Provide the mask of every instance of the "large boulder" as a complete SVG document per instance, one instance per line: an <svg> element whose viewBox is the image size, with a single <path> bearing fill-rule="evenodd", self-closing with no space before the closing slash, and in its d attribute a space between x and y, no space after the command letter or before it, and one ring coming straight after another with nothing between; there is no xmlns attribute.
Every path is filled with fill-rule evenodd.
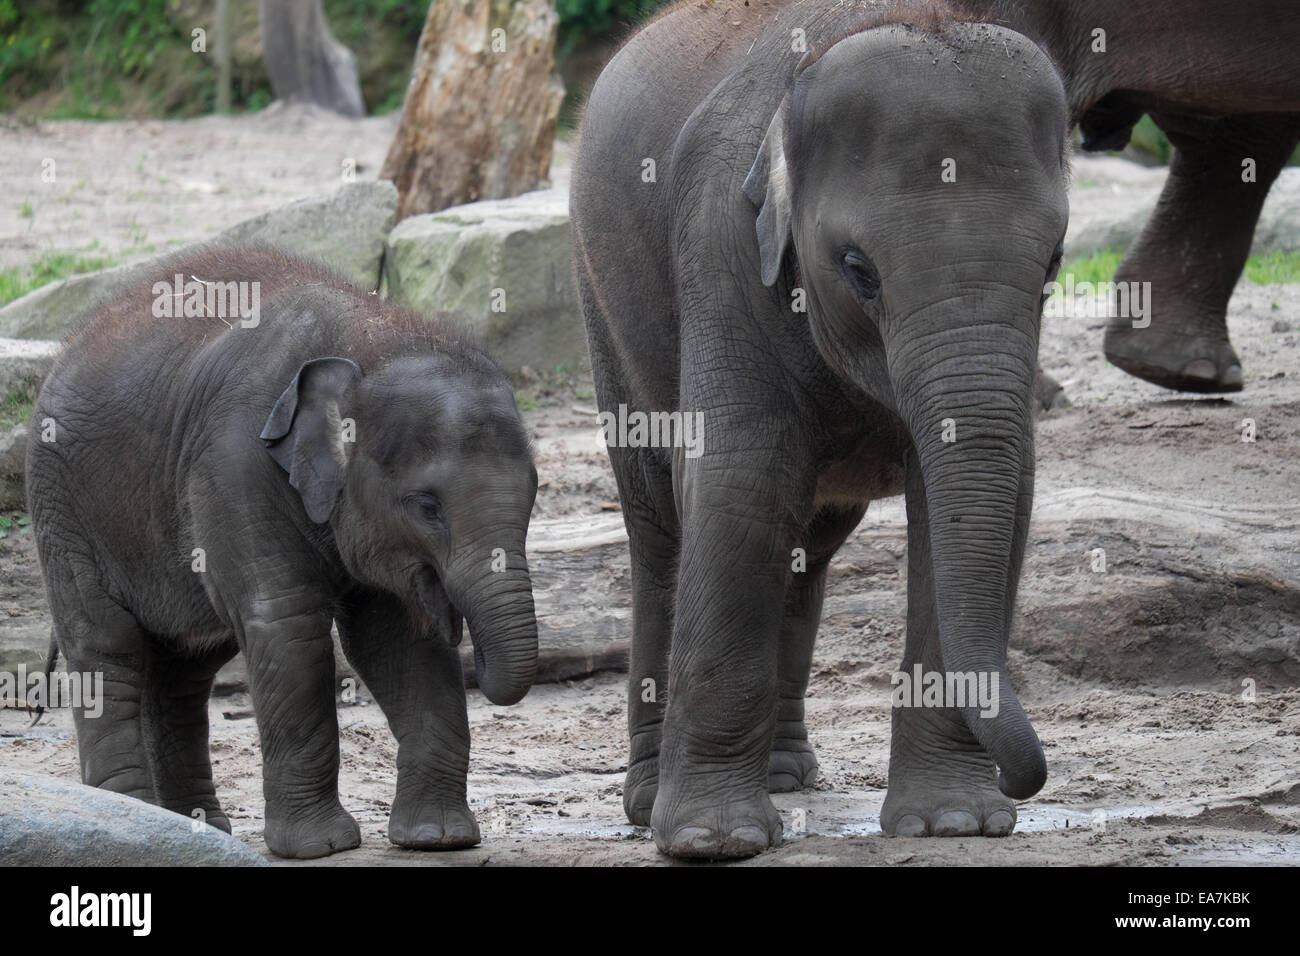
<svg viewBox="0 0 1300 956"><path fill-rule="evenodd" d="M510 199L479 202L405 219L390 233L384 263L384 283L387 296L416 310L449 318L476 331L507 372L516 373L525 365L544 372L559 366L574 368L587 360L586 336L575 284L567 192L558 189L529 192Z"/></svg>
<svg viewBox="0 0 1300 956"><path fill-rule="evenodd" d="M87 275L75 276L36 290L0 309L0 335L24 339L62 339L75 330L94 307L119 295L180 256L188 256L203 248L266 245L321 261L354 284L369 291L377 289L385 240L396 219L397 194L394 186L385 180L350 183L329 195L301 199L238 224L207 240L137 263Z"/></svg>
<svg viewBox="0 0 1300 956"><path fill-rule="evenodd" d="M49 776L7 769L0 770L0 860L7 866L253 866L267 865L265 859L238 840L207 825L195 827L191 819L133 798Z"/></svg>
<svg viewBox="0 0 1300 956"><path fill-rule="evenodd" d="M61 347L59 342L25 340L0 338L0 398L16 395L34 396L39 390L41 384L52 367Z"/></svg>
<svg viewBox="0 0 1300 956"><path fill-rule="evenodd" d="M1073 179L1070 196L1070 221L1064 245L1067 259L1087 256L1106 248L1125 249L1133 243L1153 213L1167 174L1166 167L1148 168L1111 156L1094 157L1077 155L1072 160ZM1271 188L1255 230L1252 254L1300 250L1300 168L1284 169Z"/></svg>

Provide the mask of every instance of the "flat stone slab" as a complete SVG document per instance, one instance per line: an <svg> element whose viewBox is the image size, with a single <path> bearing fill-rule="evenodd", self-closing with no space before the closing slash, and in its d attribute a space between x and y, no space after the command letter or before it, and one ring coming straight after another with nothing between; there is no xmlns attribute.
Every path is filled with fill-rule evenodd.
<svg viewBox="0 0 1300 956"><path fill-rule="evenodd" d="M0 866L262 866L267 860L233 837L204 824L196 830L191 819L133 798L49 776L13 770L0 770Z"/></svg>
<svg viewBox="0 0 1300 956"><path fill-rule="evenodd" d="M48 284L0 308L0 335L23 339L63 339L77 329L95 307L118 296L150 276L160 272L169 263L203 249L218 247L269 246L322 262L346 280L367 291L377 290L385 241L396 219L397 193L391 181L350 183L330 195L301 199L238 224L211 238L145 260Z"/></svg>

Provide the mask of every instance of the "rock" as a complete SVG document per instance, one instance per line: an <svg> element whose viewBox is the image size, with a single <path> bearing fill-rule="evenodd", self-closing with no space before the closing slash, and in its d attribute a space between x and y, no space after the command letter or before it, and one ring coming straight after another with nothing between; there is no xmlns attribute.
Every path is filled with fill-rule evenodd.
<svg viewBox="0 0 1300 956"><path fill-rule="evenodd" d="M1153 212L1167 173L1165 168L1147 169L1114 157L1075 157L1072 162L1073 176L1070 199L1070 222L1065 241L1066 258L1075 258L1090 255L1105 248L1125 249L1134 242ZM1286 168L1271 187L1255 231L1251 254L1300 250L1300 168Z"/></svg>
<svg viewBox="0 0 1300 956"><path fill-rule="evenodd" d="M267 866L265 859L233 837L204 824L196 833L189 818L127 796L44 775L0 768L0 857L7 866Z"/></svg>
<svg viewBox="0 0 1300 956"><path fill-rule="evenodd" d="M1257 254L1273 251L1300 251L1300 168L1291 167L1283 170L1271 188L1255 231L1252 253Z"/></svg>
<svg viewBox="0 0 1300 956"><path fill-rule="evenodd" d="M368 291L377 289L385 239L396 220L396 190L392 183L369 181L349 184L329 195L299 200L233 226L213 238L137 263L86 275L76 276L42 287L0 309L0 335L24 339L62 339L72 332L96 306L117 296L146 277L163 271L168 262L213 246L268 245L321 261L352 283Z"/></svg>
<svg viewBox="0 0 1300 956"><path fill-rule="evenodd" d="M560 365L573 367L586 362L586 337L574 277L567 195L563 190L541 190L508 199L468 204L403 220L389 236L384 263L385 293L397 302L426 313L441 315L474 329L508 373L517 374L525 365L546 372Z"/></svg>
<svg viewBox="0 0 1300 956"><path fill-rule="evenodd" d="M0 338L0 398L18 394L34 397L52 366L61 348L60 342L7 339Z"/></svg>
<svg viewBox="0 0 1300 956"><path fill-rule="evenodd" d="M353 182L330 195L299 200L233 226L209 242L220 245L268 245L321 261L353 284L367 291L377 290L386 239L396 219L397 193L392 183L384 181Z"/></svg>
<svg viewBox="0 0 1300 956"><path fill-rule="evenodd" d="M26 510L25 490L25 459L28 430L26 425L20 424L15 426L5 434L0 434L0 511Z"/></svg>
<svg viewBox="0 0 1300 956"><path fill-rule="evenodd" d="M1114 190L1107 189L1086 189L1072 192L1070 199L1071 208L1070 219L1064 243L1065 255L1067 259L1089 256L1108 248L1124 250L1134 242L1155 209L1159 189L1146 188Z"/></svg>
<svg viewBox="0 0 1300 956"><path fill-rule="evenodd" d="M122 293L140 281L162 257L140 263L112 268L96 273L77 275L44 286L0 308L0 335L23 339L63 339L80 325L80 321L100 304Z"/></svg>

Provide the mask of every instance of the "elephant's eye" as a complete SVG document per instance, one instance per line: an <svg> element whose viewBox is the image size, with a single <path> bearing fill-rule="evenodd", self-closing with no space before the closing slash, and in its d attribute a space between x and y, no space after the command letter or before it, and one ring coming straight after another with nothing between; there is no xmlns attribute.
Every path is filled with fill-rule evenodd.
<svg viewBox="0 0 1300 956"><path fill-rule="evenodd" d="M881 285L879 274L870 259L858 249L850 249L843 253L841 264L842 273L861 303L868 304L872 302L879 296Z"/></svg>
<svg viewBox="0 0 1300 956"><path fill-rule="evenodd" d="M427 493L420 493L411 497L410 502L421 517L425 520L432 523L441 522L443 518L442 504L435 495Z"/></svg>

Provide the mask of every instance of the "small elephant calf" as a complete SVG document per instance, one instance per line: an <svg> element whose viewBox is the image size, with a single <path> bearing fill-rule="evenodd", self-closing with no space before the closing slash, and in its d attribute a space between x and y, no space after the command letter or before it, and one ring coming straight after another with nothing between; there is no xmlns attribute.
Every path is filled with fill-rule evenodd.
<svg viewBox="0 0 1300 956"><path fill-rule="evenodd" d="M505 375L468 337L359 291L312 264L268 250L228 250L180 260L166 274L101 307L71 341L39 393L27 461L29 505L54 620L55 640L73 670L103 673L103 715L75 710L83 782L141 798L230 831L215 794L208 748L207 706L214 675L238 650L245 654L263 751L266 843L275 855L308 859L359 846L359 828L337 798L339 750L331 624L336 623L346 656L383 708L398 742L398 776L388 835L399 846L432 849L473 846L480 834L465 797L470 735L457 644L468 621L479 685L492 702L509 705L524 696L536 673L537 633L524 539L538 484L529 443Z"/></svg>

